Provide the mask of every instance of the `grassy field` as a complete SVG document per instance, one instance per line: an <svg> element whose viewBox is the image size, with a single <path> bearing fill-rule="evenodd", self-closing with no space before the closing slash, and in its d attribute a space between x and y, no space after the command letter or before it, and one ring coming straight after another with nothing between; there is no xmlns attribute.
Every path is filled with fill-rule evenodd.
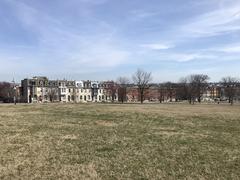
<svg viewBox="0 0 240 180"><path fill-rule="evenodd" d="M0 105L0 179L240 179L240 106L218 105L199 105L165 104L161 105L153 104L144 105L136 104L121 105L103 104L48 104L22 105Z"/></svg>

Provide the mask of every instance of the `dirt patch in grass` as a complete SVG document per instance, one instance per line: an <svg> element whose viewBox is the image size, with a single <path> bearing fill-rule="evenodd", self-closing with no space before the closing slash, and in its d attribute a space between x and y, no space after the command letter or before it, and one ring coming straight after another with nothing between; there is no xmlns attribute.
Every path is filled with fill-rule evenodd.
<svg viewBox="0 0 240 180"><path fill-rule="evenodd" d="M63 165L59 171L59 177L62 179L81 179L91 180L98 179L102 179L99 177L94 164L92 163L90 163L86 165L78 165L80 164L72 165Z"/></svg>
<svg viewBox="0 0 240 180"><path fill-rule="evenodd" d="M117 126L117 124L113 122L109 121L101 120L99 120L95 122L96 124L100 126L111 127Z"/></svg>
<svg viewBox="0 0 240 180"><path fill-rule="evenodd" d="M179 135L177 136L181 135L185 135L185 133L181 132L167 131L160 131L153 133L156 135L160 135L169 137L170 136L174 136Z"/></svg>
<svg viewBox="0 0 240 180"><path fill-rule="evenodd" d="M75 140L79 138L75 135L65 135L61 137L62 139L66 140L70 139L68 140Z"/></svg>

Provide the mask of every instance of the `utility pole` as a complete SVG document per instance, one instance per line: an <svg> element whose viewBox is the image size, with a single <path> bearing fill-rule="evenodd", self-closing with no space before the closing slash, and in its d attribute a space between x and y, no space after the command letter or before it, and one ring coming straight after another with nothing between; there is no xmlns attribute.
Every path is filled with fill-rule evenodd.
<svg viewBox="0 0 240 180"><path fill-rule="evenodd" d="M45 81L43 79L42 84L42 96L41 101L43 104L44 100L44 85Z"/></svg>
<svg viewBox="0 0 240 180"><path fill-rule="evenodd" d="M12 82L13 84L13 99L15 106L16 104L16 88L14 79L14 77Z"/></svg>

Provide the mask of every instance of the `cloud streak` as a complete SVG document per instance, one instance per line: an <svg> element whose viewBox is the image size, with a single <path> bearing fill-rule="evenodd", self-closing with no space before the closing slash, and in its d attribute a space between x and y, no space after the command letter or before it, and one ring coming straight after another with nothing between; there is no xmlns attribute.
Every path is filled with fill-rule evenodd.
<svg viewBox="0 0 240 180"><path fill-rule="evenodd" d="M140 45L141 47L153 50L165 50L175 47L172 45L165 44L159 43L152 43L148 44L144 44Z"/></svg>
<svg viewBox="0 0 240 180"><path fill-rule="evenodd" d="M47 58L47 61L58 61L59 65L67 68L67 71L71 70L80 71L83 69L88 68L97 69L102 68L106 69L115 67L126 62L130 53L122 48L117 37L113 37L114 27L101 20L94 20L97 31L93 34L88 34L82 33L79 29L66 27L63 22L42 12L37 9L22 2L11 1L11 5L16 13L15 15L26 29L28 29L36 34L35 40L37 45L34 49L35 53L29 56L34 59L38 59L41 57ZM105 3L107 1L99 0L101 1L80 0L84 3L97 4ZM84 23L81 27L85 27ZM17 47L21 49L21 45ZM82 68L75 68L79 66ZM42 62L43 65L46 62Z"/></svg>
<svg viewBox="0 0 240 180"><path fill-rule="evenodd" d="M237 2L229 7L226 7L222 8L206 13L205 13L194 18L187 24L183 26L181 30L186 33L186 36L199 37L208 37L213 36L230 33L236 32L240 31L240 5L239 1L235 1Z"/></svg>
<svg viewBox="0 0 240 180"><path fill-rule="evenodd" d="M232 53L230 54L235 53L240 53L240 44L232 44L225 46L212 49L215 51L227 53Z"/></svg>

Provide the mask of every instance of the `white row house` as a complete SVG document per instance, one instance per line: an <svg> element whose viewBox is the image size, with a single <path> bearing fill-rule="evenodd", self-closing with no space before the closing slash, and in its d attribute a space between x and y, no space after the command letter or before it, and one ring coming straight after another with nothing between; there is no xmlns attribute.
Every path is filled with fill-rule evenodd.
<svg viewBox="0 0 240 180"><path fill-rule="evenodd" d="M117 95L117 91L114 91L115 94L112 96L113 93L109 93L110 89L108 84L112 84L111 87L115 86L113 82L103 82L99 83L98 81L79 81L57 80L50 80L46 77L34 77L31 79L25 79L21 81L22 89L22 96L23 102L29 103L40 102L70 102L74 103L85 102L103 102L116 101L118 100Z"/></svg>

